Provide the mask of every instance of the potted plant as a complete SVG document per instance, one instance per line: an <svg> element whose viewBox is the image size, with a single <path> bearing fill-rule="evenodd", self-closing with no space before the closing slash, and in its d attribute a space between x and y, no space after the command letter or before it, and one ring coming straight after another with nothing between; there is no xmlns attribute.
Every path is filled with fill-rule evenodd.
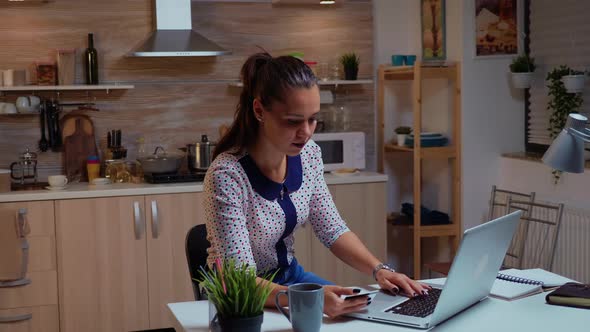
<svg viewBox="0 0 590 332"><path fill-rule="evenodd" d="M211 323L217 325L220 331L253 332L261 331L264 305L271 292L271 282L257 282L256 270L244 263L240 264L232 259L222 263L218 260L215 270L206 271L201 268L201 284L207 295L208 300L214 305L216 314ZM272 280L277 273L266 275L262 279Z"/></svg>
<svg viewBox="0 0 590 332"><path fill-rule="evenodd" d="M586 74L581 71L571 70L568 74L563 76L561 79L567 92L570 93L578 93L582 92L584 87L586 78Z"/></svg>
<svg viewBox="0 0 590 332"><path fill-rule="evenodd" d="M396 128L395 129L394 131L397 135L397 142L398 146L404 146L405 142L406 136L412 132L412 128L411 128L407 126L400 126Z"/></svg>
<svg viewBox="0 0 590 332"><path fill-rule="evenodd" d="M530 88L533 78L533 73L535 69L534 58L530 57L527 53L519 56L514 59L510 65L510 69L512 78L512 83L515 88Z"/></svg>
<svg viewBox="0 0 590 332"><path fill-rule="evenodd" d="M571 113L578 113L583 103L583 99L580 93L568 93L564 84L563 77L571 74L573 70L567 66L562 65L549 72L546 79L548 88L548 92L549 100L546 108L551 112L548 129L550 137L552 139L556 138L564 127L568 116ZM557 183L561 175L561 171L553 170L552 173L553 174L555 183Z"/></svg>
<svg viewBox="0 0 590 332"><path fill-rule="evenodd" d="M355 80L357 79L359 63L359 57L353 52L343 54L340 58L340 61L343 67L345 75L345 80Z"/></svg>

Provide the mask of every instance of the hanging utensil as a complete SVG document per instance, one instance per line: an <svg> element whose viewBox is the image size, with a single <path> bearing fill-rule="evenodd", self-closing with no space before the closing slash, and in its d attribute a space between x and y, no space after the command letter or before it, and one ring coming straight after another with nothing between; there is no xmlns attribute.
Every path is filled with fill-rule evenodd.
<svg viewBox="0 0 590 332"><path fill-rule="evenodd" d="M46 115L45 102L41 103L40 112L40 120L41 138L39 142L39 147L40 151L44 152L48 151L49 143L46 138L45 133L46 122L45 117Z"/></svg>
<svg viewBox="0 0 590 332"><path fill-rule="evenodd" d="M54 120L55 142L53 146L52 151L56 152L61 150L62 144L62 140L60 127L59 120L59 114L61 110L58 102L56 100L53 104Z"/></svg>

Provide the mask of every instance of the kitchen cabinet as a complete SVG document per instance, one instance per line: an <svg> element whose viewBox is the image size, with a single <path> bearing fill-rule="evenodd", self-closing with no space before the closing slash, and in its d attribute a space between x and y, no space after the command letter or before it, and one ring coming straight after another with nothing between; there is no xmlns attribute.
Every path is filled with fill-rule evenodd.
<svg viewBox="0 0 590 332"><path fill-rule="evenodd" d="M340 215L346 222L348 226L363 242L374 255L382 261L386 261L386 226L385 219L386 209L385 205L386 199L385 182L377 182L375 183L349 184L341 184L328 186ZM364 275L338 259L316 238L310 226L299 228L295 236L295 246L296 256L299 262L305 269L339 285L345 286L370 284L375 283L371 276Z"/></svg>
<svg viewBox="0 0 590 332"><path fill-rule="evenodd" d="M61 331L129 331L149 328L148 309L148 287L145 219L142 214L145 205L143 196L63 200L55 201L58 267L60 318Z"/></svg>
<svg viewBox="0 0 590 332"><path fill-rule="evenodd" d="M148 226L147 243L150 328L160 328L173 326L173 320L166 305L173 302L192 301L194 297L185 251L185 240L187 232L195 225L205 223L205 216L202 204L202 193L184 193L182 194L154 195L145 196Z"/></svg>
<svg viewBox="0 0 590 332"><path fill-rule="evenodd" d="M186 233L194 224L203 223L200 192L176 194L61 200L56 202L56 217L58 241L58 254L61 324L61 331L126 331L173 326L165 307L166 303L193 300L193 292L186 261L184 246Z"/></svg>
<svg viewBox="0 0 590 332"><path fill-rule="evenodd" d="M0 332L16 332L20 331L35 332L47 331L52 332L59 330L57 305L58 305L58 293L56 260L54 210L52 201L1 203L0 209L13 211L15 216L20 209L26 209L26 218L30 228L30 232L27 237L29 245L29 260L26 277L32 282L22 286L0 288Z"/></svg>

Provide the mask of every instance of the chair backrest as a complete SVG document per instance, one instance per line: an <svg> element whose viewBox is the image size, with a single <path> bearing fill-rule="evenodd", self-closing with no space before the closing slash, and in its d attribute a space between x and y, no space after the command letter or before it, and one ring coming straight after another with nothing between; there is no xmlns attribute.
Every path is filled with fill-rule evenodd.
<svg viewBox="0 0 590 332"><path fill-rule="evenodd" d="M535 192L528 193L523 193L501 189L498 189L497 186L493 185L490 199L489 203L488 220L493 220L505 214L507 205L508 197L512 197L514 199L522 201L527 201L534 202L535 198Z"/></svg>
<svg viewBox="0 0 590 332"><path fill-rule="evenodd" d="M524 212L507 253L504 262L504 267L512 267L521 269L536 268L541 268L550 271L552 270L553 260L563 212L564 204L558 204L535 202L514 199L509 196L505 212L507 214L517 210L523 210Z"/></svg>
<svg viewBox="0 0 590 332"><path fill-rule="evenodd" d="M199 286L199 282L194 279L200 280L200 275L199 273L201 265L205 270L207 267L207 259L208 255L207 250L211 245L207 239L207 233L205 224L200 224L192 227L187 233L185 246L187 261L194 292L195 298L197 300L203 299L203 293Z"/></svg>

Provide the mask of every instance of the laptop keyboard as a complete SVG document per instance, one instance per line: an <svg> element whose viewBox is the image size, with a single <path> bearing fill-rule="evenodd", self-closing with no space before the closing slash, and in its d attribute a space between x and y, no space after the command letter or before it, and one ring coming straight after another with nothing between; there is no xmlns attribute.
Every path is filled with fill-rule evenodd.
<svg viewBox="0 0 590 332"><path fill-rule="evenodd" d="M391 308L384 312L391 312L391 313L423 318L433 313L437 302L441 293L440 289L433 288L429 291L429 295L425 296L419 296L408 300L401 304Z"/></svg>

